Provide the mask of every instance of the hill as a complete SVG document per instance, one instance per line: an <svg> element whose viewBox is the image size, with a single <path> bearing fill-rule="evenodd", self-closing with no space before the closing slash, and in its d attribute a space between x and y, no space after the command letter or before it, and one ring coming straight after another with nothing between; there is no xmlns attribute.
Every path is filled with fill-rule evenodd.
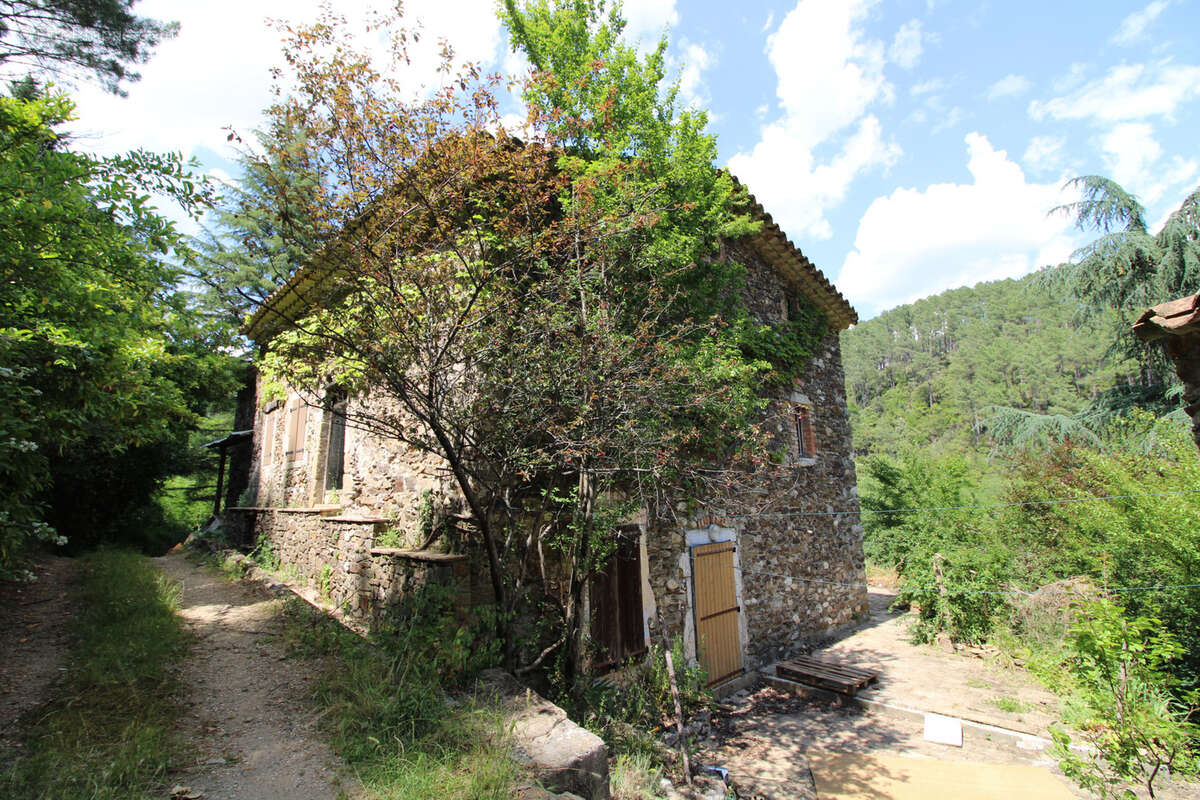
<svg viewBox="0 0 1200 800"><path fill-rule="evenodd" d="M1041 413L1072 414L1082 409L1095 395L1120 381L1137 381L1137 365L1107 356L1116 317L1085 323L1078 322L1078 299L1056 296L1038 282L1036 274L1024 278L989 282L950 291L890 310L841 334L847 395L856 454L895 454L918 446L945 453L973 451L987 446L980 429L992 406L1008 406Z"/></svg>

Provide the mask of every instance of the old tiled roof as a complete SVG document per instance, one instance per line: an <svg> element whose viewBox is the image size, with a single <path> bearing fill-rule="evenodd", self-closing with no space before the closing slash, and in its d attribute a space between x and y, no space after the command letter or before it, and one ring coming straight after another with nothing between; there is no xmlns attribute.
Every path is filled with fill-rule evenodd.
<svg viewBox="0 0 1200 800"><path fill-rule="evenodd" d="M1133 327L1134 333L1143 341L1152 342L1165 337L1192 334L1200 334L1200 292L1191 296L1181 298L1155 306L1143 313Z"/></svg>
<svg viewBox="0 0 1200 800"><path fill-rule="evenodd" d="M751 216L762 223L761 231L753 240L754 246L773 268L802 294L822 309L835 330L843 330L858 322L857 312L817 267L792 243L774 220L753 195L749 195Z"/></svg>
<svg viewBox="0 0 1200 800"><path fill-rule="evenodd" d="M771 216L753 196L748 193L751 217L763 223L760 232L752 237L752 244L766 262L802 295L817 305L825 313L834 330L843 330L858 322L856 311L819 269L791 242ZM242 329L244 334L257 341L266 341L288 322L302 316L306 303L313 302L310 293L317 292L340 259L348 258L348 254L340 244L347 238L345 233L336 242L326 246L308 263L299 268L288 281L275 290L247 320ZM348 231L364 224L367 214L363 213L346 227Z"/></svg>

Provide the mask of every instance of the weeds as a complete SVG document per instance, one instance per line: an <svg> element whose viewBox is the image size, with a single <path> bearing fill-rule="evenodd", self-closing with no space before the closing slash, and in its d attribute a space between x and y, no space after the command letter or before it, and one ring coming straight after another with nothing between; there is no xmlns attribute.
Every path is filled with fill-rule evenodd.
<svg viewBox="0 0 1200 800"><path fill-rule="evenodd" d="M648 654L638 662L628 664L624 670L592 680L575 698L563 698L570 716L604 739L613 757L635 759L631 763L645 762L658 768L670 763L673 757L655 733L672 725L674 710L663 647L651 644ZM676 637L671 645L682 709L686 720L712 707L712 694L706 687L707 675L701 666L688 666L681 637Z"/></svg>
<svg viewBox="0 0 1200 800"><path fill-rule="evenodd" d="M294 653L316 659L322 665L312 693L336 751L352 765L368 791L393 800L509 800L518 775L499 711L470 701L455 701L445 694L491 660L495 652L475 647L474 637L457 625L450 606L450 594L429 586L407 609L401 609L392 624L375 629L367 641L297 599L289 602L283 611L284 637Z"/></svg>
<svg viewBox="0 0 1200 800"><path fill-rule="evenodd" d="M610 788L614 800L654 800L663 796L660 785L663 770L648 757L640 755L619 755L613 764L610 777Z"/></svg>
<svg viewBox="0 0 1200 800"><path fill-rule="evenodd" d="M987 701L989 704L1006 713L1019 714L1029 710L1029 705L1015 698L1007 696L996 696Z"/></svg>
<svg viewBox="0 0 1200 800"><path fill-rule="evenodd" d="M165 580L144 556L122 551L101 551L83 558L84 573L79 614L74 625L76 641L65 676L50 688L54 699L24 716L25 750L0 777L0 796L46 800L134 800L162 796L155 790L182 749L172 730L180 710L173 697L180 687L169 667L185 652L186 638L178 616L179 588Z"/></svg>

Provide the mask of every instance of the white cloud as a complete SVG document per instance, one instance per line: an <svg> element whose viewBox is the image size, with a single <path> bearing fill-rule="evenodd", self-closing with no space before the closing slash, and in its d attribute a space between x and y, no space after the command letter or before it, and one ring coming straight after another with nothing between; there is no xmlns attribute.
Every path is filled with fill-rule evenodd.
<svg viewBox="0 0 1200 800"><path fill-rule="evenodd" d="M880 41L864 39L860 25L865 19L871 3L860 0L802 0L785 18L777 31L768 38L767 53L779 79L777 93L802 145L812 147L859 119L869 105L891 90L883 75L884 47Z"/></svg>
<svg viewBox="0 0 1200 800"><path fill-rule="evenodd" d="M964 118L964 112L960 107L956 106L941 114L940 119L932 126L930 134L936 134L956 126L961 123Z"/></svg>
<svg viewBox="0 0 1200 800"><path fill-rule="evenodd" d="M1021 159L1027 168L1041 172L1060 172L1065 164L1065 155L1066 137L1045 135L1032 137Z"/></svg>
<svg viewBox="0 0 1200 800"><path fill-rule="evenodd" d="M85 137L80 146L108 154L140 147L158 151L180 151L188 156L203 147L229 158L234 153L226 141L226 125L245 135L261 124L261 111L272 101L270 69L281 64L281 34L268 24L268 18L306 22L314 19L321 4L316 0L258 0L252 4L235 0L212 0L203 4L182 4L165 0L148 0L137 7L140 14L161 19L178 19L182 26L178 37L160 45L154 58L142 68L143 79L130 87L129 98L116 98L91 85L76 93L80 118L73 129ZM437 83L438 38L453 39L457 59L488 63L494 60L500 39L500 29L491 0L470 0L470 5L421 0L406 4L409 20L421 20L421 43L411 49L412 63L398 68L407 86ZM360 8L343 12L360 31L365 31L366 13ZM463 18L475 20L472 25L461 25ZM380 42L373 42L373 52L382 49Z"/></svg>
<svg viewBox="0 0 1200 800"><path fill-rule="evenodd" d="M774 22L774 10L770 10L764 23L759 33L765 33L769 31Z"/></svg>
<svg viewBox="0 0 1200 800"><path fill-rule="evenodd" d="M939 92L948 87L946 81L940 78L935 78L915 84L911 87L909 91L912 96L919 96Z"/></svg>
<svg viewBox="0 0 1200 800"><path fill-rule="evenodd" d="M847 257L836 283L866 317L880 310L951 288L983 281L1023 275L1040 266L1064 261L1075 248L1069 220L1046 213L1069 199L1056 184L1028 183L1020 167L1001 150L995 150L985 136L972 132L965 137L972 184L934 184L923 190L900 188L873 201L859 223L854 249Z"/></svg>
<svg viewBox="0 0 1200 800"><path fill-rule="evenodd" d="M1124 64L1113 67L1101 78L1088 82L1068 93L1046 101L1032 101L1028 113L1035 119L1090 119L1097 122L1110 123L1143 119L1158 116L1170 117L1182 103L1200 96L1200 66L1176 65L1165 61L1154 64Z"/></svg>
<svg viewBox="0 0 1200 800"><path fill-rule="evenodd" d="M917 64L923 51L922 40L922 28L920 20L914 18L903 24L898 30L888 51L889 60L906 70L914 68Z"/></svg>
<svg viewBox="0 0 1200 800"><path fill-rule="evenodd" d="M1132 189L1147 182L1149 168L1162 156L1162 148L1153 135L1153 127L1147 123L1123 123L1114 127L1101 138L1100 142L1109 176L1121 185Z"/></svg>
<svg viewBox="0 0 1200 800"><path fill-rule="evenodd" d="M679 81L680 96L685 106L698 107L706 107L709 99L708 91L703 78L704 72L714 66L715 60L705 48L696 44L689 43L684 48L683 63Z"/></svg>
<svg viewBox="0 0 1200 800"><path fill-rule="evenodd" d="M623 13L627 22L625 34L631 41L639 41L646 47L653 47L665 31L679 22L679 15L675 6L675 0L636 0L623 6Z"/></svg>
<svg viewBox="0 0 1200 800"><path fill-rule="evenodd" d="M764 126L759 141L749 153L739 153L730 160L730 167L791 235L828 238L833 232L824 212L842 201L854 179L866 170L894 163L900 154L899 146L885 140L879 120L867 111L874 103L891 101L892 89L883 76L885 46L881 41L864 38L862 27L872 2L833 0L803 0L784 18L777 31L768 38L767 53L778 77L777 92L784 117ZM815 156L817 147L832 148L834 155L826 159Z"/></svg>
<svg viewBox="0 0 1200 800"><path fill-rule="evenodd" d="M1124 123L1114 127L1100 138L1099 142L1108 175L1125 188L1137 194L1146 206L1152 206L1164 197L1169 190L1190 180L1197 171L1197 161L1176 155L1168 164L1161 163L1163 148L1155 138L1153 127L1147 123Z"/></svg>
<svg viewBox="0 0 1200 800"><path fill-rule="evenodd" d="M1010 74L992 84L989 88L987 95L989 101L1004 97L1021 95L1031 89L1031 83L1026 77L1015 74Z"/></svg>
<svg viewBox="0 0 1200 800"><path fill-rule="evenodd" d="M1116 31L1109 40L1120 45L1133 45L1142 39L1148 26L1170 5L1169 0L1155 0L1142 9L1132 13L1125 17Z"/></svg>

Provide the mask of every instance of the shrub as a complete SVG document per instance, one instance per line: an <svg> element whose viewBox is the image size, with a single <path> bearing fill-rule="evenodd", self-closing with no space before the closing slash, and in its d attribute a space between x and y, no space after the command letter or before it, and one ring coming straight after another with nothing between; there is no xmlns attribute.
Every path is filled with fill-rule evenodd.
<svg viewBox="0 0 1200 800"><path fill-rule="evenodd" d="M1086 757L1070 750L1071 736L1059 727L1053 731L1056 753L1063 771L1083 788L1107 797L1113 794L1134 798L1134 793L1122 785L1126 781L1144 785L1151 798L1155 797L1154 781L1165 771L1192 772L1197 768L1197 749L1200 744L1200 727L1191 721L1200 693L1194 690L1177 697L1169 690L1178 683L1166 669L1166 665L1180 656L1183 649L1157 618L1128 616L1123 608L1104 598L1084 604L1068 640L1070 654L1069 667L1077 685L1077 694L1067 711L1067 719L1095 751Z"/></svg>

